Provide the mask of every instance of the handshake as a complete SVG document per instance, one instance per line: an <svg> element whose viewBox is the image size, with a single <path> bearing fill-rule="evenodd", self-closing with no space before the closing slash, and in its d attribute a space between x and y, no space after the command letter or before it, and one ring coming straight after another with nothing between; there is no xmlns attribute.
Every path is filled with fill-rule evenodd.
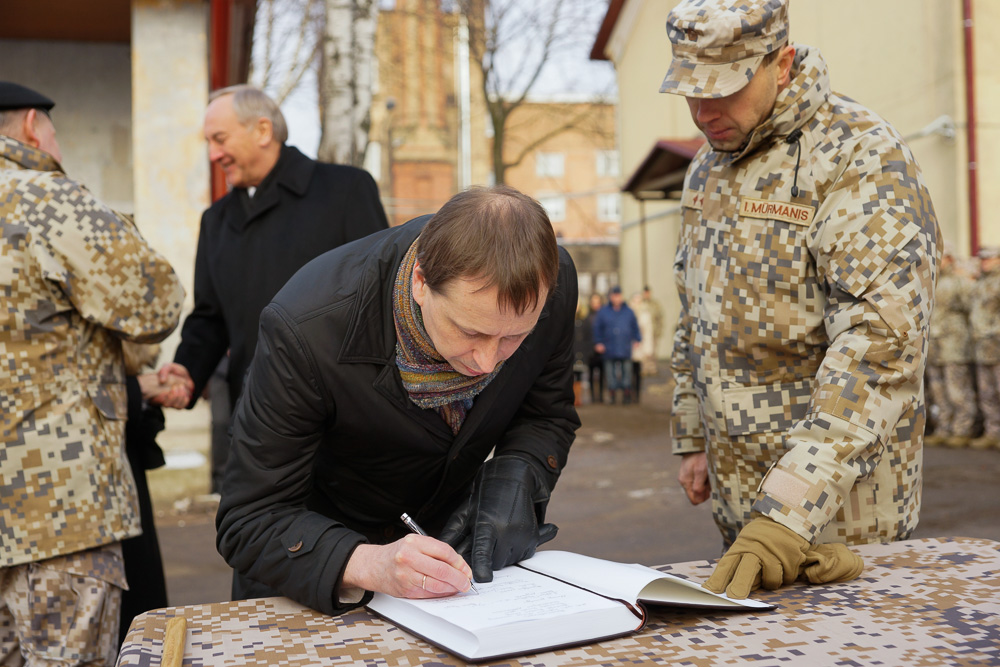
<svg viewBox="0 0 1000 667"><path fill-rule="evenodd" d="M158 372L141 374L137 376L143 399L152 404L167 407L180 409L184 408L190 403L194 389L194 383L185 367L175 363L167 363L162 366Z"/></svg>
<svg viewBox="0 0 1000 667"><path fill-rule="evenodd" d="M733 598L746 598L752 591L762 587L769 590L774 590L804 577L811 583L837 583L852 580L860 575L864 567L862 558L850 551L846 545L838 543L813 545L791 530L766 517L757 517L744 527L732 545L720 560L710 578L702 586L715 593L724 593Z"/></svg>

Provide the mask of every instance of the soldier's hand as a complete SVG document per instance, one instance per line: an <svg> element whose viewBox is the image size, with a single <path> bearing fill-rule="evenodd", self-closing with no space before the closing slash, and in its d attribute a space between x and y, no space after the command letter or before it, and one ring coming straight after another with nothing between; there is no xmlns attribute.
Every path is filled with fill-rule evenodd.
<svg viewBox="0 0 1000 667"><path fill-rule="evenodd" d="M762 587L771 591L792 583L797 579L806 560L806 553L811 547L809 542L790 529L766 517L757 517L750 521L741 531L734 542L720 560L710 578L703 584L704 588L716 593L723 593L732 598L747 598L752 591Z"/></svg>
<svg viewBox="0 0 1000 667"><path fill-rule="evenodd" d="M706 454L702 452L684 454L678 477L680 483L684 489L690 502L695 505L699 504L707 500L711 494L711 486L709 480Z"/></svg>

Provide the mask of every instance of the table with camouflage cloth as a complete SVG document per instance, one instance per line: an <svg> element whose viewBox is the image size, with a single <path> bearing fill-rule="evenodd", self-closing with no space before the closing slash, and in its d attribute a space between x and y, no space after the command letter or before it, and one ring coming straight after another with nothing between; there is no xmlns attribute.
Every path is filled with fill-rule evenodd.
<svg viewBox="0 0 1000 667"><path fill-rule="evenodd" d="M531 667L574 665L594 666L679 664L697 666L746 664L765 665L1000 665L1000 543L982 539L936 538L852 548L866 559L865 571L859 579L844 584L815 586L800 583L778 591L757 591L753 597L778 605L776 610L746 613L651 608L644 630L624 638L486 664ZM183 613L188 625L183 665L369 665L373 666L460 665L465 663L361 609L335 618L315 612L282 597L168 608L145 613L134 620L118 660L118 666L159 666L167 620ZM702 561L659 567L666 572L703 582L712 572L712 563Z"/></svg>

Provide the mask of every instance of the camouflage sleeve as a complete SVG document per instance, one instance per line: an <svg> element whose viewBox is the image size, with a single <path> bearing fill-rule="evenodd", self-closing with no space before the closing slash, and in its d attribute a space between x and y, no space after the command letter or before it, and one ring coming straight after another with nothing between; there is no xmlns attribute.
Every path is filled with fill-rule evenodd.
<svg viewBox="0 0 1000 667"><path fill-rule="evenodd" d="M84 319L136 342L155 342L164 339L178 324L184 297L184 290L178 277L169 263L146 243L130 219L114 212L102 204L80 184L60 175L47 174L39 178L38 200L33 206L45 216L36 227L43 230L32 237L32 249L45 278L63 294Z"/></svg>
<svg viewBox="0 0 1000 667"><path fill-rule="evenodd" d="M675 384L670 421L671 425L672 450L675 455L705 451L705 439L699 411L699 400L693 384L693 371L690 356L690 334L691 318L688 312L688 296L682 286L679 290L680 305L679 314L673 340L673 346L670 365ZM686 264L681 256L675 261L675 271L679 271ZM685 251L681 242L677 254L682 255ZM678 285L683 286L683 281L678 279Z"/></svg>
<svg viewBox="0 0 1000 667"><path fill-rule="evenodd" d="M824 322L830 344L817 374L807 416L792 427L785 440L789 450L764 477L754 509L782 523L807 539L813 539L836 514L856 481L872 475L876 467L905 464L883 455L902 415L920 398L937 267L939 231L931 202L909 150L892 140L858 147L851 156L840 155L848 166L822 204L810 249L816 259L818 275L828 294Z"/></svg>

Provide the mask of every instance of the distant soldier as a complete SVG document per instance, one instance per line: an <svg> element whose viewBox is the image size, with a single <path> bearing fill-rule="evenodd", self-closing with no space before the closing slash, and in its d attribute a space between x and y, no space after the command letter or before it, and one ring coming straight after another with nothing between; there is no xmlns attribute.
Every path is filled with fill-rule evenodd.
<svg viewBox="0 0 1000 667"><path fill-rule="evenodd" d="M937 285L937 296L930 322L930 340L928 356L928 400L936 409L934 434L924 439L928 445L946 445L950 447L964 447L969 445L974 433L976 414L976 400L975 383L971 365L973 361L972 342L969 320L970 303L973 284L969 279L955 271L955 261L951 253L946 249L942 259L940 276Z"/></svg>
<svg viewBox="0 0 1000 667"><path fill-rule="evenodd" d="M985 247L980 250L980 274L973 292L970 315L979 398L979 406L984 418L984 434L970 443L971 447L978 449L993 447L1000 448L1000 247Z"/></svg>

